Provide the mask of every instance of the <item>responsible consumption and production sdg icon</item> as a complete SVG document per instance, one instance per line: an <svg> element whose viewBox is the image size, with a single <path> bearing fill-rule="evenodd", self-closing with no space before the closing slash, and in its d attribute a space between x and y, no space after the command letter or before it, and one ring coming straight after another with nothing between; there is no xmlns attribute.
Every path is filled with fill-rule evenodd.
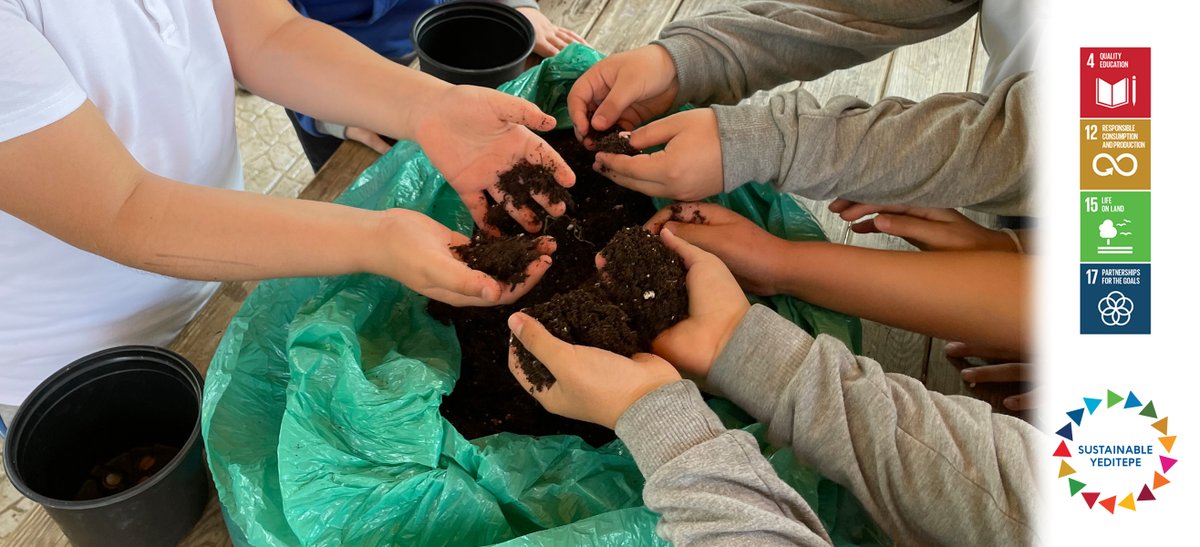
<svg viewBox="0 0 1200 547"><path fill-rule="evenodd" d="M1169 472L1180 462L1170 454L1178 438L1170 433L1168 416L1160 416L1152 399L1144 403L1130 390L1123 396L1109 389L1103 398L1083 397L1083 406L1065 413L1070 420L1055 433L1062 439L1052 455L1058 462L1058 480L1066 479L1065 492L1072 498L1079 497L1088 509L1100 508L1112 514L1122 511L1136 511L1138 506L1159 500L1161 489L1171 483Z"/></svg>

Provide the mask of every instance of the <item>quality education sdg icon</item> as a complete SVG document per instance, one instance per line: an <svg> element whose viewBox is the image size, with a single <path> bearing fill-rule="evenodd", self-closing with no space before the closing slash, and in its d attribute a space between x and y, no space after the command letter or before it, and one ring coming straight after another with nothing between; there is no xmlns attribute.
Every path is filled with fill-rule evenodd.
<svg viewBox="0 0 1200 547"><path fill-rule="evenodd" d="M1089 263L1080 265L1081 284L1080 301L1080 334L1151 334L1151 304L1150 293L1151 269L1149 264L1109 263Z"/></svg>
<svg viewBox="0 0 1200 547"><path fill-rule="evenodd" d="M1161 489L1171 483L1171 472L1180 462L1171 453L1177 442L1177 435L1172 433L1168 416L1160 414L1153 400L1142 401L1133 391L1108 391L1100 397L1083 397L1081 406L1065 413L1068 419L1055 433L1061 439L1051 457L1057 462L1057 476L1065 494L1072 498L1078 497L1088 509L1113 514L1138 511L1138 506L1158 501L1162 493Z"/></svg>
<svg viewBox="0 0 1200 547"><path fill-rule="evenodd" d="M1149 191L1129 192L1081 192L1081 262L1149 262L1151 257L1150 218L1151 196Z"/></svg>
<svg viewBox="0 0 1200 547"><path fill-rule="evenodd" d="M1151 118L1151 57L1150 48L1080 48L1080 118Z"/></svg>

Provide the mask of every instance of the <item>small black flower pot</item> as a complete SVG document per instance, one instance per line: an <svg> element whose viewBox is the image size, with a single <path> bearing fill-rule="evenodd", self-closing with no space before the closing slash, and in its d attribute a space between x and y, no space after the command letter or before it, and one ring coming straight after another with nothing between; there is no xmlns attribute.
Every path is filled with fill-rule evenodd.
<svg viewBox="0 0 1200 547"><path fill-rule="evenodd" d="M48 378L30 395L15 416L5 441L4 463L9 479L22 494L42 505L76 547L174 545L196 524L210 496L200 440L200 410L203 381L194 367L179 355L164 349L146 346L124 346L101 351L78 360ZM152 461L135 483L133 472L115 489L100 488L104 479L91 481L99 497L79 501L84 485L99 472L104 478L127 476L113 467L100 467L135 448L158 446L157 458L141 459L141 463Z"/></svg>
<svg viewBox="0 0 1200 547"><path fill-rule="evenodd" d="M526 58L532 53L536 34L529 21L516 9L499 4L475 1L458 1L435 6L422 14L414 25L412 36L421 71L453 84L464 84L494 88L521 75Z"/></svg>

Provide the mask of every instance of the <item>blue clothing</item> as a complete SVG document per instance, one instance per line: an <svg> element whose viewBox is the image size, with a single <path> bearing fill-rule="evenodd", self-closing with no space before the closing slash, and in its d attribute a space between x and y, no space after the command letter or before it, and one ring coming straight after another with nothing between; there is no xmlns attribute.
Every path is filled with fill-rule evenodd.
<svg viewBox="0 0 1200 547"><path fill-rule="evenodd" d="M326 23L344 32L378 53L390 59L399 59L413 52L411 30L417 18L426 10L446 0L290 0L291 4L305 17ZM315 129L315 119L297 112L297 122L307 132L318 137L322 134Z"/></svg>

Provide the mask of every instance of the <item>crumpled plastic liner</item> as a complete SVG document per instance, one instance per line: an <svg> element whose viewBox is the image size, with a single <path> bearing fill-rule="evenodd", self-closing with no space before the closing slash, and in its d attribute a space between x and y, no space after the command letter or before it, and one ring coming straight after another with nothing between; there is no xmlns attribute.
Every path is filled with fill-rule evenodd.
<svg viewBox="0 0 1200 547"><path fill-rule="evenodd" d="M453 328L428 317L425 299L389 278L360 274L333 277L282 279L260 283L233 319L209 368L203 408L203 430L209 462L227 520L238 543L265 545L622 545L667 544L653 532L659 517L642 506L643 478L620 440L595 449L573 436L532 437L502 433L468 442L440 415L438 406L457 380L461 355ZM463 234L472 231L471 216L414 142L401 142L364 172L337 202L370 210L399 207L421 211ZM779 472L807 498L840 543L888 543L850 493L793 461L790 451L764 448ZM565 99L571 83L602 56L589 48L575 44L500 89L533 101L567 127ZM824 239L819 226L796 200L757 184L715 199L783 237L796 240ZM860 336L859 320L785 297L761 300L811 332L833 334L857 349ZM762 439L764 429L727 401L713 400L714 408L731 427L744 427Z"/></svg>

